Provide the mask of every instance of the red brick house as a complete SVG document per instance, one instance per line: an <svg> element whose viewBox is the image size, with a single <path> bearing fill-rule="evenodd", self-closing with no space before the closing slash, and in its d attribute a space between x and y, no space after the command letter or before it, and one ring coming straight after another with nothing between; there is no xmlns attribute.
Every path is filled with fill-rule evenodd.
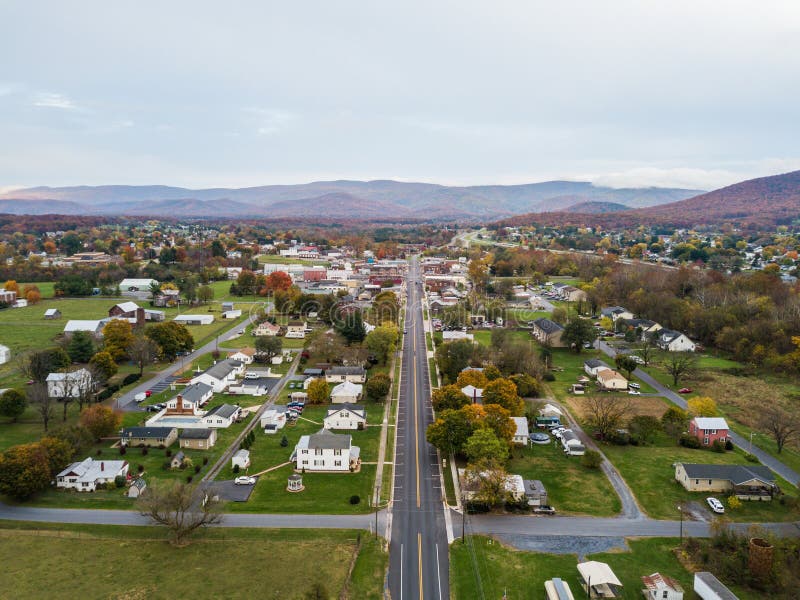
<svg viewBox="0 0 800 600"><path fill-rule="evenodd" d="M724 444L728 440L729 432L729 428L725 419L718 417L694 417L689 424L689 434L698 439L703 446L710 446L717 440Z"/></svg>
<svg viewBox="0 0 800 600"><path fill-rule="evenodd" d="M145 321L145 310L134 302L128 301L114 305L108 312L109 317L125 319L128 319L133 326L143 325Z"/></svg>

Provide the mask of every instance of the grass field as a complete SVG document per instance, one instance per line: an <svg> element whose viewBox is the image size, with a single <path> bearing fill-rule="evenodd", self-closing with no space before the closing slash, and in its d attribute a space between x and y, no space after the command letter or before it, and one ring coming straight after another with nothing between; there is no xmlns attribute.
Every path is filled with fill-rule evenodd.
<svg viewBox="0 0 800 600"><path fill-rule="evenodd" d="M576 353L564 348L552 348L552 365L558 369L552 372L556 379L548 385L554 396L560 400L564 400L572 396L569 390L570 386L577 382L578 378L585 375L584 366L585 361L594 358L602 360L612 368L614 368L614 362L599 351L592 349ZM640 383L642 393L650 393L654 391L651 387L634 376L631 380ZM589 385L589 393L595 388L592 381Z"/></svg>
<svg viewBox="0 0 800 600"><path fill-rule="evenodd" d="M674 519L678 513L677 506L681 503L693 501L704 505L706 497L713 495L725 502L725 495L687 492L674 478L674 462L710 464L748 464L740 450L721 454L706 450L689 449L676 445L664 435L659 435L654 445L642 446L617 446L606 444L601 448L607 457L617 468L630 487L643 509L653 518ZM757 522L797 520L797 513L793 514L778 502L742 502L742 507L736 510L726 507L726 517L732 520ZM784 482L778 482L782 489L796 495L798 491Z"/></svg>
<svg viewBox="0 0 800 600"><path fill-rule="evenodd" d="M2 522L0 526L0 556L7 574L15 581L13 595L7 595L8 589L0 593L3 598L68 598L76 595L75 581L80 578L80 596L87 599L124 598L243 598L302 599L314 583L322 583L331 598L339 597L345 587L350 563L356 557L346 599L378 599L382 597L383 578L389 558L376 541L364 532L348 530L306 530L211 529L201 532L187 548L175 549L164 541L164 530L151 527L126 527L71 525L48 526L43 524ZM42 572L59 573L42 585Z"/></svg>
<svg viewBox="0 0 800 600"><path fill-rule="evenodd" d="M554 438L549 445L535 445L525 448L513 448L513 457L507 465L507 472L521 475L525 479L540 479L547 490L549 503L555 507L559 514L575 514L599 516L609 516L617 514L621 508L620 501L603 472L598 469L588 469L581 464L579 457L566 457L559 443Z"/></svg>
<svg viewBox="0 0 800 600"><path fill-rule="evenodd" d="M248 502L229 505L229 511L238 512L316 513L357 514L371 511L370 503L376 470L375 464L363 464L359 473L307 473L303 475L304 491L298 494L286 491L287 478L294 472L291 463L261 476ZM274 435L265 435L256 427L256 441L250 449L251 466L247 472L254 474L288 461L293 449L301 436L315 433L321 429L327 406L307 407L295 426L288 426ZM361 461L374 463L377 459L380 431L380 427L376 426L360 431L336 432L352 435L352 444L361 447ZM382 405L367 404L368 421L380 423ZM231 479L234 475L229 465L219 473L218 479ZM349 504L351 495L360 495L361 502L355 505ZM286 447L280 446L281 438L286 435L288 443Z"/></svg>
<svg viewBox="0 0 800 600"><path fill-rule="evenodd" d="M575 598L586 597L578 581L578 556L570 554L560 555L518 551L489 538L474 535L468 544L453 543L450 550L451 565L450 574L452 597L457 600L479 598L501 598L506 589L508 600L535 599L545 598L544 581L558 576L568 583ZM641 576L659 572L678 580L689 594L692 587L692 576L677 559L673 551L679 540L668 538L654 538L642 540L628 540L629 551L600 553L586 556L581 560L595 560L608 563L623 585L623 598L634 600L642 598L642 587ZM748 600L754 596L741 595L742 600Z"/></svg>

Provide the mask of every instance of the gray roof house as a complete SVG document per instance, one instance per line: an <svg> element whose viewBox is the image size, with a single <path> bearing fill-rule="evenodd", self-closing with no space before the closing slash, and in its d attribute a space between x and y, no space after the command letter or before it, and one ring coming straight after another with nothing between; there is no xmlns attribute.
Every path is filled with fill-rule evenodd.
<svg viewBox="0 0 800 600"><path fill-rule="evenodd" d="M563 326L547 318L540 318L533 321L533 327L532 334L540 343L556 347L565 345L561 340L561 336L564 330Z"/></svg>

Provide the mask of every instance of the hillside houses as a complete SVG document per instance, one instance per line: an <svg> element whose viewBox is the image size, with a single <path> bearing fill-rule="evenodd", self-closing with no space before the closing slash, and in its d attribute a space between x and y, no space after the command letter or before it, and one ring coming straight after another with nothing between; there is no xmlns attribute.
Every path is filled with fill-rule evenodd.
<svg viewBox="0 0 800 600"><path fill-rule="evenodd" d="M536 340L544 345L552 347L565 347L566 343L561 340L564 327L552 320L545 318L539 318L533 321L533 327L532 334Z"/></svg>

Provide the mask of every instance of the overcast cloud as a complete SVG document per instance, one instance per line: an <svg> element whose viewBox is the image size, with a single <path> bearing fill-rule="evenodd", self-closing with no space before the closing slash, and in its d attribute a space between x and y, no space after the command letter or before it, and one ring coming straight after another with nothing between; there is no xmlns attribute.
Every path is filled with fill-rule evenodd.
<svg viewBox="0 0 800 600"><path fill-rule="evenodd" d="M713 188L750 177L800 169L800 4L795 0L703 0L656 2L637 0L383 2L379 1L229 2L14 2L0 0L0 186L154 183L198 187L294 183L333 178L367 179L388 178L456 184L529 182L551 179L586 179L612 186L649 185Z"/></svg>

